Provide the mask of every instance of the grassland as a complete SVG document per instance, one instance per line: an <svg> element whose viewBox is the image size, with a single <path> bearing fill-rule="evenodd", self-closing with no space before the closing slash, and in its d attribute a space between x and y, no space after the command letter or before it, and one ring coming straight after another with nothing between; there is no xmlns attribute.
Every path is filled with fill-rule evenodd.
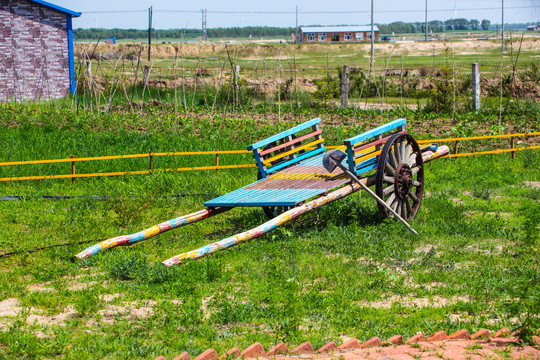
<svg viewBox="0 0 540 360"><path fill-rule="evenodd" d="M331 340L341 343L346 336L368 339L373 336L385 338L398 333L406 336L424 332L510 328L537 329L540 291L538 224L540 220L540 152L532 150L517 153L514 161L509 154L434 161L426 167L426 194L419 214L413 225L421 235L412 237L398 222L380 220L373 200L357 194L325 207L263 237L202 260L167 269L159 263L169 257L253 227L266 220L261 208L240 208L133 246L113 249L81 262L71 258L88 244L63 246L0 258L0 358L154 358L159 355L172 357L185 350L194 356L211 346L221 354L233 346L244 347L258 340L266 348L283 340L290 347L308 340L316 347ZM43 246L99 240L141 230L159 222L202 208L202 202L256 180L253 168L94 179L28 181L1 183L1 195L20 195L22 201L0 201L0 249L5 252L30 249ZM250 143L290 126L291 120L277 120L273 114L252 116L249 111L238 117L200 116L195 113L176 118L161 108L143 108L142 113L109 112L76 112L51 105L4 105L0 110L3 148L0 161L109 155L181 150L241 149ZM466 113L453 118L398 108L382 112L327 109L322 115L328 145L400 115L410 118L410 132L416 137L468 135L500 132L498 118L488 113ZM147 159L78 163L77 173L147 168ZM2 168L2 176L70 172L68 164ZM154 167L207 165L214 156L155 159ZM508 114L503 126L537 130L537 113ZM221 156L221 163L250 163L248 155ZM502 143L486 141L463 149L500 147ZM294 120L303 121L315 115L300 107ZM44 195L74 196L70 199L44 200Z"/></svg>

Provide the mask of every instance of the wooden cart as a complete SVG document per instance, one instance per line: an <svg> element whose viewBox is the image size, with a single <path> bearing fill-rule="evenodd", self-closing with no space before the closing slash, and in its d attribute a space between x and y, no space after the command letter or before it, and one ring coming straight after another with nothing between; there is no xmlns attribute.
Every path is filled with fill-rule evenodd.
<svg viewBox="0 0 540 360"><path fill-rule="evenodd" d="M81 260L110 247L133 244L174 228L193 223L236 207L261 207L271 220L255 228L188 252L173 257L163 262L167 266L177 264L186 259L196 259L260 236L295 218L359 190L362 188L341 170L331 173L326 170L322 163L326 149L319 124L321 119L316 118L248 146L248 150L252 151L258 168L258 181L204 203L206 209L159 224L138 233L116 237L90 247L75 256ZM421 204L424 188L424 163L447 154L449 149L445 146L430 145L421 149L411 135L406 132L406 119L398 119L344 141L340 149L348 155L341 163L366 186L375 186L375 192L382 200L406 220L414 219ZM379 211L383 217L391 216L385 207L379 205Z"/></svg>

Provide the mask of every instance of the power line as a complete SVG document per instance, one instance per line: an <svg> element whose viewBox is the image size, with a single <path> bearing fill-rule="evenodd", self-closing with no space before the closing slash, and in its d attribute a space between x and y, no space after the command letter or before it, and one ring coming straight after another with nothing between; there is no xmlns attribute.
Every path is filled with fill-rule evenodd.
<svg viewBox="0 0 540 360"><path fill-rule="evenodd" d="M206 13L221 14L296 14L296 10L286 11L247 11L225 10L207 10ZM370 11L362 10L353 10L349 11L298 11L298 14L370 14ZM456 10L461 11L474 11L495 10L499 10L500 7L481 7L477 8L447 9L431 9L429 13L438 12L452 12ZM145 9L146 10L122 10L100 11L83 11L83 14L97 14L120 13L135 13L146 12L149 10ZM395 13L423 13L426 9L402 9L400 10L383 10L375 11L374 14ZM154 12L167 13L195 13L199 14L201 10L154 10ZM530 5L526 6L505 6L505 9L527 9L535 7L535 5Z"/></svg>

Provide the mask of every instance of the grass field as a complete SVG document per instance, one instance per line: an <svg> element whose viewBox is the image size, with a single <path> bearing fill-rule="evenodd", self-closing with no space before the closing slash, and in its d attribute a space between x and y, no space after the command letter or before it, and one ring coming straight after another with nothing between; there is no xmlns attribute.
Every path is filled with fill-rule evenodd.
<svg viewBox="0 0 540 360"><path fill-rule="evenodd" d="M539 245L540 202L540 151L519 151L513 161L509 154L434 161L426 166L426 195L414 226L420 235L415 237L396 221L380 220L374 201L363 194L355 194L303 217L263 237L209 257L167 269L160 262L172 256L256 226L267 220L260 208L240 208L178 230L174 230L134 246L109 250L83 261L72 261L72 256L96 241L136 231L201 208L203 202L256 180L255 169L160 174L97 179L53 180L1 183L1 195L20 195L22 201L0 201L0 251L7 252L57 244L93 241L89 244L71 245L0 258L0 358L131 358L150 359L160 355L171 357L187 350L193 357L210 346L220 354L232 347L261 342L266 349L283 340L290 348L307 340L317 347L331 340L339 344L348 336L366 340L372 336L411 335L424 332L511 328L537 329L540 300ZM289 122L246 118L180 119L157 113L131 114L86 112L78 114L45 106L38 108L11 105L2 107L1 129L4 149L0 161L109 155L181 150L241 149L251 142L291 126ZM475 113L465 120L421 119L421 113L410 112L410 132L417 137L437 136L428 129L446 126L448 136L492 132L498 121ZM324 116L327 144L332 144L393 118L395 111ZM147 167L146 159L78 164L77 173ZM69 165L1 168L2 176L44 173L69 173ZM207 165L214 156L156 160L155 166ZM251 163L249 155L219 158L222 163ZM76 196L72 199L44 200L43 195ZM521 125L527 128L538 128L533 117ZM500 146L492 141L469 148Z"/></svg>

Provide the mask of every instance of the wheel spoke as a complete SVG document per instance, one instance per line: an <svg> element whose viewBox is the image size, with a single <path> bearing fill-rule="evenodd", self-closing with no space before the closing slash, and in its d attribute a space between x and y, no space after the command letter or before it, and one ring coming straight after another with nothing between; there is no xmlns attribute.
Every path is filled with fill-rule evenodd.
<svg viewBox="0 0 540 360"><path fill-rule="evenodd" d="M413 186L417 186L415 187L420 186L420 182L416 181L413 181L413 184L412 182Z"/></svg>
<svg viewBox="0 0 540 360"><path fill-rule="evenodd" d="M395 210L397 214L401 216L401 210L403 205L401 200L399 198L398 201L397 208Z"/></svg>
<svg viewBox="0 0 540 360"><path fill-rule="evenodd" d="M393 176L395 176L396 172L396 170L387 162L385 162L385 169Z"/></svg>
<svg viewBox="0 0 540 360"><path fill-rule="evenodd" d="M397 169L397 167L399 164L396 158L394 151L390 150L389 153L391 167L392 165L394 169Z"/></svg>
<svg viewBox="0 0 540 360"><path fill-rule="evenodd" d="M407 146L406 144L405 153L405 157L403 158L407 159L410 159L412 146L413 145L409 144Z"/></svg>
<svg viewBox="0 0 540 360"><path fill-rule="evenodd" d="M398 205L399 199L396 198L390 207L391 207L395 212ZM388 217L394 217L394 215L390 212L388 212Z"/></svg>
<svg viewBox="0 0 540 360"><path fill-rule="evenodd" d="M395 180L395 178L393 177L388 176L384 176L383 179L384 182L387 183L394 184Z"/></svg>
<svg viewBox="0 0 540 360"><path fill-rule="evenodd" d="M401 152L401 163L404 163L408 157L407 155L406 157L406 142L402 140L400 148Z"/></svg>
<svg viewBox="0 0 540 360"><path fill-rule="evenodd" d="M416 163L417 156L416 153L412 153L412 154L413 155L409 156L408 161L409 166L413 167Z"/></svg>
<svg viewBox="0 0 540 360"><path fill-rule="evenodd" d="M403 201L404 203L402 207L401 215L403 219L407 219L408 217L407 211L407 207L406 204L408 204L408 200L405 200Z"/></svg>
<svg viewBox="0 0 540 360"><path fill-rule="evenodd" d="M397 165L401 164L400 149L400 143L394 145L394 151L396 158L397 163L396 164L396 168L397 166Z"/></svg>
<svg viewBox="0 0 540 360"><path fill-rule="evenodd" d="M414 167L411 169L413 175L414 175L419 172L420 168L421 167L418 166Z"/></svg>
<svg viewBox="0 0 540 360"><path fill-rule="evenodd" d="M408 213L412 214L413 212L411 204L408 198L405 202L406 204L406 206Z"/></svg>
<svg viewBox="0 0 540 360"><path fill-rule="evenodd" d="M395 199L396 197L395 193L392 193L388 199L387 198L386 203L388 206L392 206L391 205Z"/></svg>
<svg viewBox="0 0 540 360"><path fill-rule="evenodd" d="M419 200L414 192L412 192L411 191L410 196L413 200L416 204Z"/></svg>
<svg viewBox="0 0 540 360"><path fill-rule="evenodd" d="M383 190L383 196L385 196L394 191L394 185L390 185L392 186L389 186Z"/></svg>

